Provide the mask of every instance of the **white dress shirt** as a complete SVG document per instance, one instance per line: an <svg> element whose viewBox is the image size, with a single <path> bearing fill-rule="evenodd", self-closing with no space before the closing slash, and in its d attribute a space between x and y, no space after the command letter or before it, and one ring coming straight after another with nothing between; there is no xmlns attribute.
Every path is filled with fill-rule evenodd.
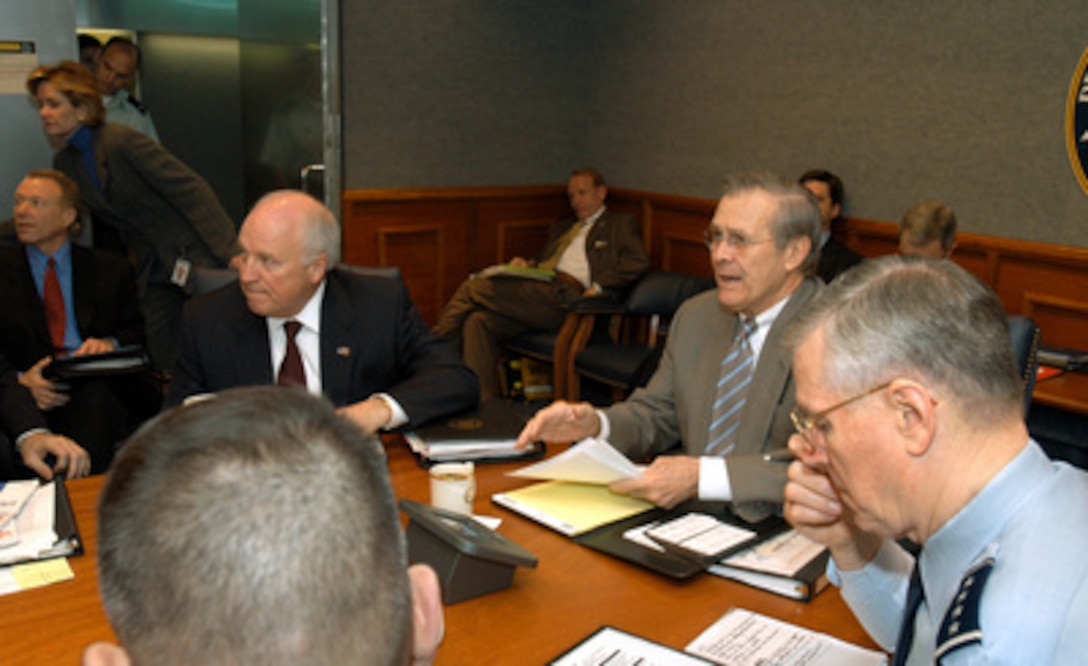
<svg viewBox="0 0 1088 666"><path fill-rule="evenodd" d="M274 317L266 317L266 323L268 330L271 361L274 379L286 354L286 334L283 323L293 320L302 324L295 339L302 361L306 377L307 391L320 396L323 392L320 345L321 311L326 284L324 280L301 310L295 316L286 318ZM387 393L377 393L376 396L384 400L390 408L392 416L383 429L391 429L408 422L407 414L395 399Z"/></svg>
<svg viewBox="0 0 1088 666"><path fill-rule="evenodd" d="M727 470L727 457L713 456L701 456L699 460L698 498L702 500L719 501L729 501L733 498ZM757 328L750 336L749 343L752 349L754 365L757 371L760 357L770 329L792 295L792 293L755 317ZM600 438L608 440L610 434L610 423L604 411L597 410L600 426Z"/></svg>

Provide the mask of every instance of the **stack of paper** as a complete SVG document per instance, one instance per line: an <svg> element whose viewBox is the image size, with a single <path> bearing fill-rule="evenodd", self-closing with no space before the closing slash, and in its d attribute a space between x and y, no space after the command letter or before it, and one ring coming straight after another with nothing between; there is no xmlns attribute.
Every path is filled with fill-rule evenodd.
<svg viewBox="0 0 1088 666"><path fill-rule="evenodd" d="M733 608L686 646L685 651L720 664L735 666L758 666L769 664L816 666L884 666L888 657L882 652L865 649L830 636L743 609Z"/></svg>
<svg viewBox="0 0 1088 666"><path fill-rule="evenodd" d="M811 540L796 530L789 530L777 536L720 561L707 569L711 573L785 596L807 601L827 585L826 570L829 553L826 547Z"/></svg>
<svg viewBox="0 0 1088 666"><path fill-rule="evenodd" d="M859 647L828 635L739 608L733 608L686 646L683 652L612 627L603 627L550 663L556 666L602 666L606 664L644 664L648 666L683 665L764 666L883 666L888 663L885 653Z"/></svg>
<svg viewBox="0 0 1088 666"><path fill-rule="evenodd" d="M650 510L654 505L643 500L610 492L606 485L617 480L638 476L642 471L604 440L587 439L548 460L508 473L512 476L548 480L547 482L524 487L517 490L493 495L492 501L569 536L575 536L604 525Z"/></svg>
<svg viewBox="0 0 1088 666"><path fill-rule="evenodd" d="M5 483L0 491L0 566L62 555L73 554L78 547L78 542L73 545L68 542L69 529L58 530L57 521L58 509L57 505L58 487L54 481L40 486L36 480ZM60 515L70 515L70 511L62 511ZM74 524L70 529L74 533Z"/></svg>
<svg viewBox="0 0 1088 666"><path fill-rule="evenodd" d="M588 438L547 460L509 473L509 475L526 478L604 485L623 479L636 477L642 473L642 469L634 464L605 440L592 438Z"/></svg>

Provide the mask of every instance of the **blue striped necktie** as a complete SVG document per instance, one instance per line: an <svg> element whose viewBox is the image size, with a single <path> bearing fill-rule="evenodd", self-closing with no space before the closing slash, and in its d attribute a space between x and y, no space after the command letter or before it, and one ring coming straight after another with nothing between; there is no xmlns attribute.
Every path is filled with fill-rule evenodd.
<svg viewBox="0 0 1088 666"><path fill-rule="evenodd" d="M731 348L721 364L707 442L706 455L725 456L735 447L735 436L740 424L740 419L754 372L755 361L749 341L757 326L754 319L742 317L736 330Z"/></svg>

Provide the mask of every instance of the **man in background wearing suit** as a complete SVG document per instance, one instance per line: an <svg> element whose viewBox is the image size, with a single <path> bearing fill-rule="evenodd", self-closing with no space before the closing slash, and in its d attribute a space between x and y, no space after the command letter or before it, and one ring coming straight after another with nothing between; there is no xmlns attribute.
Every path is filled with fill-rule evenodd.
<svg viewBox="0 0 1088 666"><path fill-rule="evenodd" d="M425 564L410 565L380 442L337 417L329 403L301 392L262 387L231 390L204 401L168 412L140 431L122 452L101 493L98 509L98 572L103 604L121 646L98 642L85 648L84 665L156 664L167 666L197 664L361 664L377 666L427 665L432 662L444 634L440 585L434 571Z"/></svg>
<svg viewBox="0 0 1088 666"><path fill-rule="evenodd" d="M822 283L813 276L817 259L813 251L819 237L820 215L812 195L799 185L770 174L753 173L726 178L722 197L706 233L717 289L686 300L671 323L662 360L648 385L614 406L599 412L587 403L558 402L536 413L518 438L519 447L536 440L573 441L592 436L602 437L634 459L658 456L639 478L613 483L611 488L669 508L689 499L732 502L734 512L755 522L778 509L786 479L786 465L766 455L785 446L793 428L788 414L795 401L790 359L778 346L783 330L820 289ZM681 444L685 455L660 455Z"/></svg>
<svg viewBox="0 0 1088 666"><path fill-rule="evenodd" d="M814 195L817 201L821 217L820 253L817 274L826 284L832 281L836 276L861 262L865 257L836 241L832 235L832 225L841 216L844 197L843 181L836 175L824 169L814 169L806 172L799 178L799 182Z"/></svg>
<svg viewBox="0 0 1088 666"><path fill-rule="evenodd" d="M85 450L69 438L52 433L29 392L19 384L17 374L4 355L0 352L0 441L0 453L0 481L23 476L11 454L12 450L24 466L46 480L51 480L55 472L64 472L67 478L76 478L89 475L91 465L90 456ZM54 459L51 467L46 460L50 455Z"/></svg>
<svg viewBox="0 0 1088 666"><path fill-rule="evenodd" d="M216 291L194 299L186 306L180 356L166 401L174 406L190 396L244 385L296 384L326 396L366 433L421 423L474 406L479 393L476 379L450 346L427 329L400 279L360 275L336 266L340 255L340 228L332 213L318 201L299 191L283 190L264 195L244 222L238 238L243 250L236 261L240 280Z"/></svg>
<svg viewBox="0 0 1088 666"><path fill-rule="evenodd" d="M102 353L143 342L143 326L130 265L112 254L87 249L71 242L69 234L79 217L79 189L74 181L54 169L30 171L15 191L14 225L19 244L0 250L0 294L0 344L20 373L19 381L30 391L52 430L74 439L89 451L94 474L107 470L116 446L146 417L158 410L159 397L149 382L139 377L87 378L64 384L45 378L43 370L54 358Z"/></svg>
<svg viewBox="0 0 1088 666"><path fill-rule="evenodd" d="M637 221L629 214L610 211L604 205L608 189L600 172L587 168L575 170L568 181L568 197L575 216L554 224L549 238L536 260L530 262L517 256L509 263L514 266L533 266L555 269L555 278L549 282L503 276L470 278L461 285L444 310L434 331L461 349L465 361L479 378L482 399L486 400L498 395L496 375L501 341L530 330L559 330L568 306L579 298L616 294L629 286L648 269L649 263Z"/></svg>

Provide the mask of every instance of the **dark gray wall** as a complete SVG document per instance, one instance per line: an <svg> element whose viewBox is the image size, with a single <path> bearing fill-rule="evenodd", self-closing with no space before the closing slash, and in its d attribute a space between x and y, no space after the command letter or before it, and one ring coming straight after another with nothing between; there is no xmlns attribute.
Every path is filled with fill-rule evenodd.
<svg viewBox="0 0 1088 666"><path fill-rule="evenodd" d="M739 0L482 0L411 1L345 0L343 11L345 188L491 185L563 181L570 166L596 164L619 186L713 198L723 173L759 167L792 176L812 166L830 167L846 180L848 215L892 221L919 199L937 197L955 207L965 231L1088 247L1088 198L1077 183L1065 151L1064 110L1070 82L1088 36L1088 14L1079 0L876 3L865 0L744 2Z"/></svg>
<svg viewBox="0 0 1088 666"><path fill-rule="evenodd" d="M143 98L151 112L163 145L208 181L232 219L239 225L246 211L243 183L242 109L240 92L239 39L231 37L145 33L139 39L144 54L141 74Z"/></svg>
<svg viewBox="0 0 1088 666"><path fill-rule="evenodd" d="M547 2L487 0L376 2L369 0L345 0L342 19L345 179L346 188L547 183L563 182L573 164L589 156L595 129L592 122L603 110L588 94L598 74L591 26L596 4L570 0Z"/></svg>

